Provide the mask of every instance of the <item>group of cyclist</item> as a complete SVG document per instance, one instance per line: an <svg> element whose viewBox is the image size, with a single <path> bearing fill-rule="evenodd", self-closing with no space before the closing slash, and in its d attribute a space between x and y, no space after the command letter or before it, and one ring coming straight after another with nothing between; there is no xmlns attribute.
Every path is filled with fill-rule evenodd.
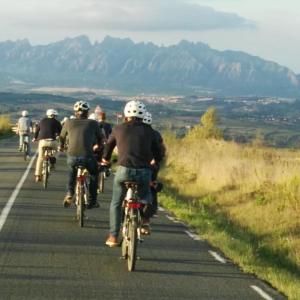
<svg viewBox="0 0 300 300"><path fill-rule="evenodd" d="M99 207L97 196L97 191L99 171L99 165L108 167L115 147L117 147L118 157L118 166L114 177L112 198L110 206L110 231L105 244L112 248L119 245L118 238L122 217L122 203L124 196L124 181L136 181L139 185L139 196L144 203L143 214L144 234L150 234L149 219L157 210L156 192L161 187L155 184L159 165L165 154L165 149L161 135L151 127L152 121L152 115L146 111L146 107L142 102L134 100L126 103L124 110L125 122L112 128L105 120L106 116L104 112L97 110L97 115L89 114L90 107L87 101L77 101L74 105L74 118L63 119L63 126L56 118L58 114L55 109L48 109L45 117L39 123L36 128L33 141L39 140L38 155L35 172L36 183L42 179L41 168L43 157L43 147L47 146L54 149L64 151L67 143L67 157L68 173L67 192L63 202L64 207L69 207L73 202L76 182L77 166L82 164L88 171L90 175L88 208L94 208ZM23 133L28 134L32 124L27 111L23 111L18 123L18 127L21 145ZM21 130L25 122L24 117L28 126L27 132Z"/></svg>

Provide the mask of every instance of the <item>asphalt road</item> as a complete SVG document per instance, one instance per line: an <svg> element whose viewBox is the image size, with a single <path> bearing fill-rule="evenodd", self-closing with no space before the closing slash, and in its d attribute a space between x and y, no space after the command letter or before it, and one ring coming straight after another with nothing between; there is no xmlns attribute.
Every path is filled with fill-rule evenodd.
<svg viewBox="0 0 300 300"><path fill-rule="evenodd" d="M50 178L48 191L44 191L40 183L35 183L33 175L34 165L29 171L28 176L24 175L29 162L24 162L21 154L16 151L17 139L0 141L0 214L0 277L0 299L136 299L140 300L153 299L287 299L265 283L249 274L243 273L240 269L225 258L220 252L189 232L183 224L174 222L167 212L161 210L157 218L153 219L152 232L139 247L139 259L136 266L136 271L131 273L127 271L125 261L120 258L121 248L109 248L104 244L108 231L108 210L111 194L111 179L107 181L105 193L100 197L101 208L88 210L88 219L84 228L79 228L74 218L75 208L63 208L62 201L65 193L66 177L66 168L65 157L59 157L56 169ZM20 187L19 194L15 191Z"/></svg>

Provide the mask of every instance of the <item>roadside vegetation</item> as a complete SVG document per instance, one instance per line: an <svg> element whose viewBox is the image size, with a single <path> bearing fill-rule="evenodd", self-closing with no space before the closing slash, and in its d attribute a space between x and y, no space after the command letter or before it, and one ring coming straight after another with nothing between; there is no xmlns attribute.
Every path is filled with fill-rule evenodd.
<svg viewBox="0 0 300 300"><path fill-rule="evenodd" d="M167 188L160 198L161 204L173 212L176 216L189 224L203 237L222 250L225 255L241 266L244 270L255 274L271 283L275 288L284 293L291 299L300 299L300 151L284 149L266 148L258 137L251 145L241 145L234 142L223 141L222 131L216 127L218 121L215 109L211 107L202 117L199 124L189 131L184 138L178 138L170 133L164 136L167 147L167 159L161 174Z"/></svg>
<svg viewBox="0 0 300 300"><path fill-rule="evenodd" d="M11 122L9 116L3 115L1 116L0 117L0 138L3 137L7 136L12 134Z"/></svg>

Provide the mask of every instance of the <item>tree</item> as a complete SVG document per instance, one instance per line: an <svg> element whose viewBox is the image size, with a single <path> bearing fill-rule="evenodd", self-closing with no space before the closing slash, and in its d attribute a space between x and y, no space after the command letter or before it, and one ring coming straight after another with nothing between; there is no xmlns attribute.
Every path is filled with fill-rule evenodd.
<svg viewBox="0 0 300 300"><path fill-rule="evenodd" d="M219 120L215 107L210 107L202 116L200 119L200 124L199 124L195 126L188 132L187 137L188 138L202 139L206 139L210 138L219 139L223 138L223 131L219 128L217 128L217 124Z"/></svg>

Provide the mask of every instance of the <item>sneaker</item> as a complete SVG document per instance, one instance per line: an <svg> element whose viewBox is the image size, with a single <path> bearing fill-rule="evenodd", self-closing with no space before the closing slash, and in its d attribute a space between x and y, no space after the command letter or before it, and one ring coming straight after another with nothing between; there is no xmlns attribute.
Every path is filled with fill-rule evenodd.
<svg viewBox="0 0 300 300"><path fill-rule="evenodd" d="M93 202L95 201L91 202L87 205L87 209L98 208L100 207L100 205L98 201Z"/></svg>
<svg viewBox="0 0 300 300"><path fill-rule="evenodd" d="M68 194L67 194L64 199L63 201L63 205L64 207L68 207L73 203L73 199L72 195Z"/></svg>
<svg viewBox="0 0 300 300"><path fill-rule="evenodd" d="M141 228L141 234L146 235L150 235L151 233L151 229L150 224L143 224Z"/></svg>
<svg viewBox="0 0 300 300"><path fill-rule="evenodd" d="M35 175L35 182L41 182L42 180L42 176L40 175Z"/></svg>
<svg viewBox="0 0 300 300"><path fill-rule="evenodd" d="M115 247L119 246L118 240L117 237L110 235L107 239L105 243L107 246L111 247Z"/></svg>

